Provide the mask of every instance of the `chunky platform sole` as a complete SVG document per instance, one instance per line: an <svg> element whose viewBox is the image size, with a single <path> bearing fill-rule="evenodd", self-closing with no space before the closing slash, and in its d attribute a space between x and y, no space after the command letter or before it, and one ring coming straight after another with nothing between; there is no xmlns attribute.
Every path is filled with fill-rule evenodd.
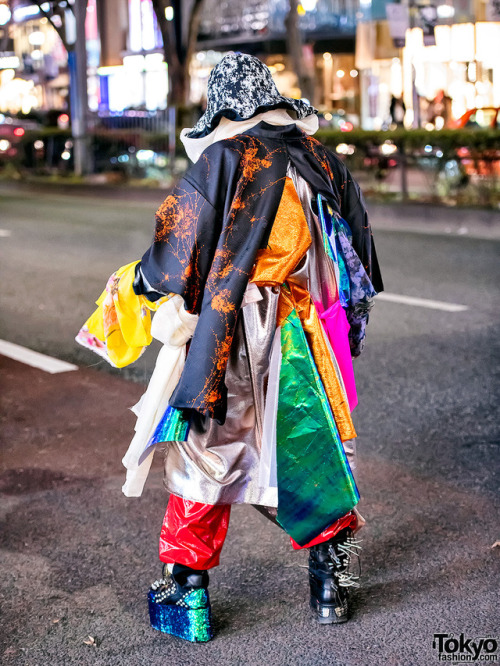
<svg viewBox="0 0 500 666"><path fill-rule="evenodd" d="M173 604L155 603L153 594L150 591L148 598L150 621L152 627L157 630L180 638L192 642L209 642L213 637L213 630L211 614L211 610L208 601L208 596L205 590L203 590L207 598L207 606L198 608L189 608L189 597L185 598L185 605L181 606Z"/></svg>
<svg viewBox="0 0 500 666"><path fill-rule="evenodd" d="M310 606L319 624L329 625L330 624L341 624L348 621L348 614L340 607L330 604L324 604L320 602L315 598L311 596L310 601Z"/></svg>

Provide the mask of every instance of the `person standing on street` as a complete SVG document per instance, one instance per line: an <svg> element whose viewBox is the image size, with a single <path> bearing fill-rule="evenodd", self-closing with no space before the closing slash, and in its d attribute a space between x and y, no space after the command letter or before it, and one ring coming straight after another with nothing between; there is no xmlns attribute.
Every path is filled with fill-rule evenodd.
<svg viewBox="0 0 500 666"><path fill-rule="evenodd" d="M181 138L193 165L156 212L154 242L141 259L121 269L111 277L94 313L76 339L120 367L136 359L154 336L164 343L147 391L134 410L138 416L135 437L125 457L127 479L123 489L127 496L141 495L156 443L165 447L164 484L170 494L160 537L160 555L164 575L152 585L148 598L152 627L196 643L213 637L207 572L218 565L233 503L248 503L257 507L289 534L294 549L309 548L310 605L320 624L344 623L349 617L349 590L359 584L349 564L360 548L354 533L363 521L354 507L360 497L352 474L355 432L350 413L358 403L351 358L361 354L372 299L383 286L363 197L344 164L312 136L318 128L316 110L305 101L280 96L268 68L253 56L229 53L214 69L209 77L206 112L193 128L182 131ZM151 327L150 310L156 311Z"/></svg>

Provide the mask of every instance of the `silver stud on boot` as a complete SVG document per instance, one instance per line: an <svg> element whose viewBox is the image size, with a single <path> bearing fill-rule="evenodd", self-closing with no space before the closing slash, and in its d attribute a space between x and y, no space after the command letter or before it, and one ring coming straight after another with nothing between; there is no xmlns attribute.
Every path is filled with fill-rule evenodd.
<svg viewBox="0 0 500 666"><path fill-rule="evenodd" d="M350 569L353 557L359 558L360 541L353 537L351 528L346 528L329 541L310 548L309 561L310 605L320 624L338 624L346 622L350 615L349 598L351 589L359 586L359 576L354 574Z"/></svg>

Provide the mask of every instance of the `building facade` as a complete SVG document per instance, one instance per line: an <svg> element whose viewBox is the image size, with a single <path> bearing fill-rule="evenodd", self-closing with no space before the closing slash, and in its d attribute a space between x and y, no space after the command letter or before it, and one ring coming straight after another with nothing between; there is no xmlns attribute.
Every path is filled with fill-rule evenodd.
<svg viewBox="0 0 500 666"><path fill-rule="evenodd" d="M322 111L322 122L334 126L336 122L378 130L394 123L393 105L395 99L405 111L405 126L445 127L473 107L500 107L500 10L494 0L404 0L395 3L376 0L302 0L298 5L302 64L315 81L310 101ZM168 79L161 34L151 0L88 0L86 20L89 108L94 114L153 113L167 108ZM203 107L207 80L212 67L231 49L258 55L269 65L281 93L297 98L301 93L287 38L287 17L290 10L290 0L204 0L198 35L190 68L190 103ZM67 109L69 81L66 49L44 12L29 0L0 0L0 111L18 112L33 109ZM185 48L193 0L172 1L165 11L165 20L177 20ZM73 30L71 12L64 0L52 0L44 5L54 23L64 28L69 40Z"/></svg>
<svg viewBox="0 0 500 666"><path fill-rule="evenodd" d="M456 126L456 121L471 108L500 107L500 12L494 12L495 3L485 0L440 0L424 3L407 0L400 3L386 3L378 9L376 17L368 15L358 24L356 50L356 65L361 74L362 106L362 125L369 129L379 129L389 125L395 120L390 116L391 100L401 100L406 110L404 122L407 127L425 127L429 129ZM428 13L421 14L424 7Z"/></svg>

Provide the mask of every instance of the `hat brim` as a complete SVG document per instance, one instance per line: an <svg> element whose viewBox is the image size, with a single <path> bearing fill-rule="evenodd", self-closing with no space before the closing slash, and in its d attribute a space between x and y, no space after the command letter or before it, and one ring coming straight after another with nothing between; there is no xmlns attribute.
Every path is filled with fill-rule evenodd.
<svg viewBox="0 0 500 666"><path fill-rule="evenodd" d="M212 132L218 125L222 117L226 118L233 121L243 121L251 118L258 114L268 111L281 108L293 111L297 114L297 118L301 119L313 114L317 114L317 110L303 100L284 97L280 96L275 103L267 104L255 107L249 115L240 115L235 109L229 108L222 109L209 118L208 114L204 113L189 133L185 134L189 138L201 138L206 136Z"/></svg>

